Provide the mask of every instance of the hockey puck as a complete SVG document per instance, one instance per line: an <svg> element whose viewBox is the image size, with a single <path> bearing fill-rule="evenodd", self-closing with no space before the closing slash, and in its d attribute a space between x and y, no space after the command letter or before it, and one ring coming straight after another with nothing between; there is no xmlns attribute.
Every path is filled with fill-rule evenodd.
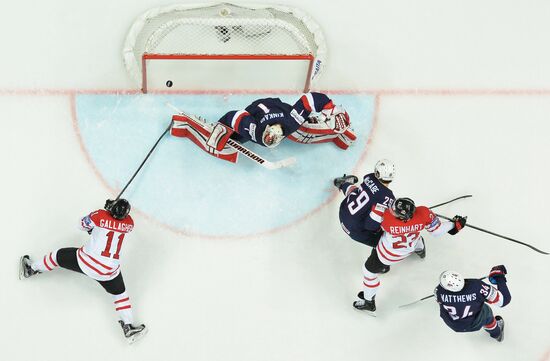
<svg viewBox="0 0 550 361"><path fill-rule="evenodd" d="M171 80L169 80L166 82L166 86L168 87L172 87L173 83Z"/></svg>

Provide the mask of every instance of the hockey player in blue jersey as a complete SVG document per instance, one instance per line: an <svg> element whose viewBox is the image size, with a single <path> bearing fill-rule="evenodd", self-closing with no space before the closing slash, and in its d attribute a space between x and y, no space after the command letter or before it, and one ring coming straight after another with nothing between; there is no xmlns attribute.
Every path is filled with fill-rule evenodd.
<svg viewBox="0 0 550 361"><path fill-rule="evenodd" d="M483 328L493 338L501 342L504 336L504 321L501 316L493 316L492 309L487 305L495 305L499 307L504 307L512 300L507 285L506 275L507 271L504 265L492 267L488 278L491 284L496 286L489 285L478 279L464 279L459 273L452 271L445 271L440 276L440 283L436 288L434 292L436 299L440 306L440 316L448 326L456 332L470 332L477 331Z"/></svg>
<svg viewBox="0 0 550 361"><path fill-rule="evenodd" d="M389 185L393 181L395 174L395 167L394 163L386 159L382 159L376 163L373 173L365 175L362 182L358 187L354 185L358 180L356 176L345 176L334 179L334 185L344 193L345 197L340 205L339 216L342 229L355 241L362 243L371 247L376 247L383 233L380 225L382 221L382 217L386 209L391 206L395 199L393 192L389 189Z"/></svg>
<svg viewBox="0 0 550 361"><path fill-rule="evenodd" d="M336 106L328 96L322 93L312 92L303 94L297 102L292 105L286 103L277 98L268 98L258 99L244 109L230 111L224 115L214 124L209 124L203 118L181 114L173 116L172 135L189 138L197 145L210 154L227 161L236 162L236 151L226 144L230 138L241 143L251 141L265 147L273 148L280 144L284 137L299 143L309 144L331 142L340 148L345 150L356 140L356 136L350 127L350 118L347 112L340 106Z"/></svg>

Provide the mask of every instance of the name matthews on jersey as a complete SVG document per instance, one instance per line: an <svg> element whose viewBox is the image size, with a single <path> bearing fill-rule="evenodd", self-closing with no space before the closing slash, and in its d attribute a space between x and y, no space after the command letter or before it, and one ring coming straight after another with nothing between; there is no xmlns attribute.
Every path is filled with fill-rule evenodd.
<svg viewBox="0 0 550 361"><path fill-rule="evenodd" d="M128 224L111 220L107 220L101 219L99 223L100 228L105 228L116 231L124 232L128 233L129 232L133 229L133 225Z"/></svg>
<svg viewBox="0 0 550 361"><path fill-rule="evenodd" d="M441 294L440 296L442 301L447 303L460 302L464 302L475 301L476 299L476 295L477 294L473 293L472 294L462 295L455 295Z"/></svg>

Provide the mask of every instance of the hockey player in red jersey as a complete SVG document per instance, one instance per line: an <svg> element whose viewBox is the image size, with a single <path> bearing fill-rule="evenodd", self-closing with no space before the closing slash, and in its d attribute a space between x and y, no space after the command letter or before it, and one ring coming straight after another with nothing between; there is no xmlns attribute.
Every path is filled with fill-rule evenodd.
<svg viewBox="0 0 550 361"><path fill-rule="evenodd" d="M85 245L79 248L72 247L59 249L49 253L40 259L32 261L28 255L22 257L20 263L20 279L51 271L60 267L77 272L82 273L95 280L113 297L114 306L119 318L119 322L129 343L133 343L147 332L145 325L133 325L133 317L130 300L126 290L120 267L120 260L123 244L134 225L133 219L129 214L131 206L127 200L123 199L107 200L105 209L97 210L82 218L80 224L80 229L90 234L90 239Z"/></svg>
<svg viewBox="0 0 550 361"><path fill-rule="evenodd" d="M414 253L423 259L427 255L424 240L420 233L424 229L436 237L447 233L454 235L460 231L466 223L466 217L455 216L452 221L442 221L428 208L424 206L416 207L414 201L409 198L397 198L391 207L384 212L381 227L384 232L380 240L365 263L363 269L363 290L358 295L359 299L352 304L355 308L372 312L376 311L375 297L380 284L378 274L386 272L387 267L397 263Z"/></svg>

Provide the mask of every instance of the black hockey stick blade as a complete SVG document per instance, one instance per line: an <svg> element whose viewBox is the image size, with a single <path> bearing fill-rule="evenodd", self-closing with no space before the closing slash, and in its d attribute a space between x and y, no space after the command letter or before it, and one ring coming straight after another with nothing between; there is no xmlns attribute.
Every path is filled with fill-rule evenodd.
<svg viewBox="0 0 550 361"><path fill-rule="evenodd" d="M457 200L468 198L473 196L471 195L464 195L450 200L430 207L428 208L432 209L448 204Z"/></svg>
<svg viewBox="0 0 550 361"><path fill-rule="evenodd" d="M496 236L525 246L528 247L537 252L545 255L549 255L549 253L541 250L533 246L515 239L489 231L473 225L466 223L465 227L469 227L482 232ZM439 217L447 220L451 220L451 218L439 214L435 214Z"/></svg>

